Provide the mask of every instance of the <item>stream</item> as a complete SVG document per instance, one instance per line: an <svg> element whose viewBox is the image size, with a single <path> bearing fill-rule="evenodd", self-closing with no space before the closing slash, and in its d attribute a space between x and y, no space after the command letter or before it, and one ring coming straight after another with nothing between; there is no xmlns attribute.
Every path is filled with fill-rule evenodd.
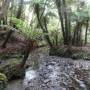
<svg viewBox="0 0 90 90"><path fill-rule="evenodd" d="M88 89L85 83L85 80L89 80L90 78L88 73L90 70L90 61L78 60L73 60L69 58L63 58L54 56L50 56L46 53L40 53L37 51L35 52L33 53L35 54L30 55L30 56L27 62L28 63L32 65L32 66L27 69L25 75L24 79L22 80L16 80L9 82L7 90L90 90L90 89ZM31 62L31 60L33 60L32 63ZM38 66L37 64L38 61Z"/></svg>

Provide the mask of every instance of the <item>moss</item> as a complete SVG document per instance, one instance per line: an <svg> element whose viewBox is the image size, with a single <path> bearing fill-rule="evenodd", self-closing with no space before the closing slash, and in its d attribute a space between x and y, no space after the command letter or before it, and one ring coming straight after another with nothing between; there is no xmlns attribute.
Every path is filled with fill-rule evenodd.
<svg viewBox="0 0 90 90"><path fill-rule="evenodd" d="M49 54L50 55L63 56L65 55L65 52L63 48L58 48L60 49L55 48L51 48Z"/></svg>
<svg viewBox="0 0 90 90"><path fill-rule="evenodd" d="M21 77L20 73L21 75L22 71L24 74L24 68L23 70L20 68L21 60L19 60L15 58L16 59L10 59L5 62L5 64L1 64L0 67L0 72L5 74L9 80L10 79L14 76L14 77L17 76L19 77L20 74L20 76Z"/></svg>
<svg viewBox="0 0 90 90"><path fill-rule="evenodd" d="M7 86L7 79L5 75L1 73L0 74L0 90L5 90L5 89Z"/></svg>
<svg viewBox="0 0 90 90"><path fill-rule="evenodd" d="M67 48L62 47L62 48L52 48L50 49L49 55L56 55L56 56L60 56L60 57L70 57L71 53L69 53L69 51L67 51ZM70 55L69 54L70 54Z"/></svg>
<svg viewBox="0 0 90 90"><path fill-rule="evenodd" d="M74 59L83 59L84 55L84 53L79 52L81 53L76 53L72 54L71 58Z"/></svg>
<svg viewBox="0 0 90 90"><path fill-rule="evenodd" d="M89 54L85 52L80 52L72 54L71 58L74 59L79 59L90 60L90 54Z"/></svg>
<svg viewBox="0 0 90 90"><path fill-rule="evenodd" d="M23 57L21 54L17 53L7 53L3 52L5 53L0 53L0 59L3 60L9 60L7 59L14 58L19 59Z"/></svg>
<svg viewBox="0 0 90 90"><path fill-rule="evenodd" d="M86 52L87 51L82 51L82 50L75 48L74 50L72 47L72 49L68 51L68 48L64 47L60 48L51 48L49 54L49 55L53 55L63 57L68 57L74 59L79 59L90 60L90 53Z"/></svg>

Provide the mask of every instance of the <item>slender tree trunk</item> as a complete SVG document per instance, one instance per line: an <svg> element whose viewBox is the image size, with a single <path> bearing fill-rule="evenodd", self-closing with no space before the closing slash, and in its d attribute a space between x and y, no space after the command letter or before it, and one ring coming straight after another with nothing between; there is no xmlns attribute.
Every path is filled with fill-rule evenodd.
<svg viewBox="0 0 90 90"><path fill-rule="evenodd" d="M72 42L72 45L75 45L76 35L76 34L78 27L78 22L76 22L76 25L74 31Z"/></svg>
<svg viewBox="0 0 90 90"><path fill-rule="evenodd" d="M76 44L78 45L76 46L82 46L82 22L80 22L78 30L77 40Z"/></svg>
<svg viewBox="0 0 90 90"><path fill-rule="evenodd" d="M7 24L7 20L8 10L11 0L3 0L3 5L2 3L1 11L3 14L2 18L3 16L3 24Z"/></svg>
<svg viewBox="0 0 90 90"><path fill-rule="evenodd" d="M86 23L86 27L85 38L85 46L87 43L87 33L89 25L89 20L87 20Z"/></svg>
<svg viewBox="0 0 90 90"><path fill-rule="evenodd" d="M66 44L66 39L65 32L64 21L62 11L61 7L62 9L61 0L55 0L55 3L57 7L59 16L59 19L61 23L62 32L64 41L64 44Z"/></svg>
<svg viewBox="0 0 90 90"><path fill-rule="evenodd" d="M69 14L68 25L68 34L69 44L72 45L72 39L71 26L70 16Z"/></svg>
<svg viewBox="0 0 90 90"><path fill-rule="evenodd" d="M29 47L25 53L23 60L21 64L21 67L25 67L24 66L28 58L30 52Z"/></svg>
<svg viewBox="0 0 90 90"><path fill-rule="evenodd" d="M27 43L25 51L23 60L21 64L21 68L23 68L28 58L29 54L34 48L34 41L28 40L27 39Z"/></svg>
<svg viewBox="0 0 90 90"><path fill-rule="evenodd" d="M7 35L5 40L2 45L2 48L6 48L6 45L13 32L13 30L10 30Z"/></svg>
<svg viewBox="0 0 90 90"><path fill-rule="evenodd" d="M23 3L25 1L21 0L20 1L19 6L16 18L20 19L22 13Z"/></svg>
<svg viewBox="0 0 90 90"><path fill-rule="evenodd" d="M38 22L40 26L43 31L43 32L45 35L44 36L50 47L52 48L53 46L48 34L47 23L46 24L46 19L44 17L44 27L42 24L41 19L40 21L41 17L39 14L39 4L36 4L35 7L35 11L37 16Z"/></svg>
<svg viewBox="0 0 90 90"><path fill-rule="evenodd" d="M66 6L66 1L64 0L62 0L63 6L64 15L65 21L65 30L66 42L67 46L70 42L69 41L69 27L68 18Z"/></svg>
<svg viewBox="0 0 90 90"><path fill-rule="evenodd" d="M14 29L11 29L8 33L5 40L2 45L2 48L6 48L6 44L7 44L9 39L10 39L11 36L14 31ZM13 24L13 28L16 28L15 24L14 26Z"/></svg>
<svg viewBox="0 0 90 90"><path fill-rule="evenodd" d="M76 25L74 32L72 43L72 45L76 46L80 46L82 42L81 37L82 28L81 30L82 26L82 22L77 22Z"/></svg>
<svg viewBox="0 0 90 90"><path fill-rule="evenodd" d="M50 46L50 47L54 47L53 46L48 35L47 23L46 22L46 18L44 16L44 22L45 28L44 33L47 33L45 36L45 37L47 40Z"/></svg>
<svg viewBox="0 0 90 90"><path fill-rule="evenodd" d="M69 17L67 11L66 0L55 0L56 5L58 10L59 17L61 25L63 37L64 41L64 45L67 45L72 42L70 42L71 35L69 34L71 34L69 28L69 24L70 26L69 19L68 21Z"/></svg>
<svg viewBox="0 0 90 90"><path fill-rule="evenodd" d="M57 47L58 45L58 32L55 37L56 45Z"/></svg>

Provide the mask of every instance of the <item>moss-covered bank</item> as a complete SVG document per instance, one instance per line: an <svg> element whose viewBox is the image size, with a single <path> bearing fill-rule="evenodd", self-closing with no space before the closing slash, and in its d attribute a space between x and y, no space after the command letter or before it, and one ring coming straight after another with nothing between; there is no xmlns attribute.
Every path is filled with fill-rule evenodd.
<svg viewBox="0 0 90 90"><path fill-rule="evenodd" d="M90 60L90 52L86 52L88 51L81 49L83 48L73 47L75 48L71 47L70 49L67 47L62 47L58 48L51 48L49 54L49 55L53 55L62 57L66 57L74 59L79 59Z"/></svg>
<svg viewBox="0 0 90 90"><path fill-rule="evenodd" d="M5 90L7 86L7 79L5 75L1 73L0 74L0 90Z"/></svg>
<svg viewBox="0 0 90 90"><path fill-rule="evenodd" d="M24 76L24 72L25 70L20 68L20 65L22 60L20 59L14 58L12 58L5 61L5 62L0 64L0 72L3 73L7 76L8 80L14 77L20 77L20 78Z"/></svg>

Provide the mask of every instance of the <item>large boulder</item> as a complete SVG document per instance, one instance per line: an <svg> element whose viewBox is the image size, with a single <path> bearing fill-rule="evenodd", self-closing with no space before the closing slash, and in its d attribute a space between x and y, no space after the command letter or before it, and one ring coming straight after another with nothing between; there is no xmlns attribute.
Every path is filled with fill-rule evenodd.
<svg viewBox="0 0 90 90"><path fill-rule="evenodd" d="M9 80L10 79L13 78L13 79L17 77L19 77L20 78L24 76L24 73L25 69L20 68L20 65L22 60L14 58L13 58L11 59L10 59L6 61L5 62L0 64L0 72L5 74Z"/></svg>
<svg viewBox="0 0 90 90"><path fill-rule="evenodd" d="M0 74L0 90L5 90L7 86L7 79L5 75L1 73Z"/></svg>
<svg viewBox="0 0 90 90"><path fill-rule="evenodd" d="M63 57L70 57L71 53L67 52L67 48L66 47L62 47L60 48L51 48L49 54L49 55L53 55Z"/></svg>

